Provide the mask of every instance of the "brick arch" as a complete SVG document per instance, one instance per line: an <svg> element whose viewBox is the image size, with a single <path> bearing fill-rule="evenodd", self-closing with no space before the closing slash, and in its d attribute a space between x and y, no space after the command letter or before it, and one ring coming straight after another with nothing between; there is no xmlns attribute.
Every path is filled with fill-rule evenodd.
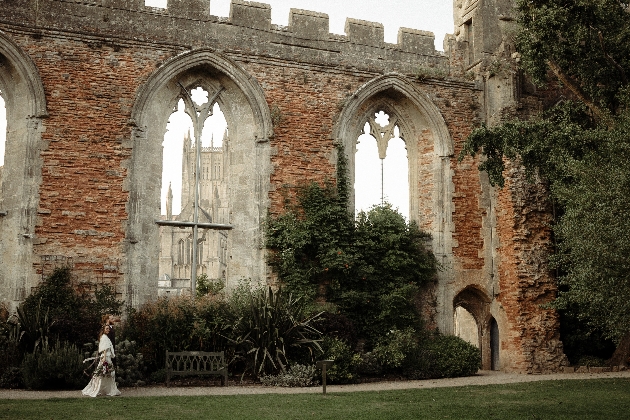
<svg viewBox="0 0 630 420"><path fill-rule="evenodd" d="M38 70L30 57L4 33L0 31L0 87L5 101L7 122L7 135L5 147L5 156L0 197L0 211L6 212L6 216L0 216L0 253L3 257L0 267L0 300L11 302L13 306L23 299L30 288L37 284L38 279L33 269L33 243L35 239L35 228L39 198L39 190L42 179L42 160L39 152L44 148L41 135L43 120L47 115L47 108L43 85Z"/></svg>
<svg viewBox="0 0 630 420"><path fill-rule="evenodd" d="M262 90L256 81L234 62L208 50L194 50L170 59L152 74L138 92L132 112L133 131L130 143L132 154L126 165L129 171L124 186L130 191L127 206L129 217L127 224L124 252L126 300L135 306L157 296L159 233L155 220L159 218L159 207L162 160L162 145L167 123L181 93L179 82L188 88L201 86L212 95L221 89L217 100L226 118L230 132L230 153L237 157L232 161L229 185L232 218L230 222L235 228L229 233L228 249L230 260L227 283L228 287L242 277L262 282L265 278L262 221L269 207L270 159L269 138L272 132L270 113Z"/></svg>

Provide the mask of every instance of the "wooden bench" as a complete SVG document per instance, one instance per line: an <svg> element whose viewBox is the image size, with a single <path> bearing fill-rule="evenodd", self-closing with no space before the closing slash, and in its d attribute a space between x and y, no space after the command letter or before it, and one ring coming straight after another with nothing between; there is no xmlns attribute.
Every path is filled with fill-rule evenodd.
<svg viewBox="0 0 630 420"><path fill-rule="evenodd" d="M220 375L222 387L227 385L227 367L224 357L224 352L203 352L199 351L181 352L172 352L166 351L166 385L170 387L170 380L171 376L211 375Z"/></svg>

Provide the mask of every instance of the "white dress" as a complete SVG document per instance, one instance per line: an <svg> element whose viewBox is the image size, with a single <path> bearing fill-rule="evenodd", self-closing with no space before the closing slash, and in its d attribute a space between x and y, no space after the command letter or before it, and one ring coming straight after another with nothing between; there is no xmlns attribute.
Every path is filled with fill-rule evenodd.
<svg viewBox="0 0 630 420"><path fill-rule="evenodd" d="M115 356L114 349L111 341L107 335L103 334L99 342L99 346L98 355L99 361L92 378L86 387L82 390L82 394L86 396L96 397L98 395L116 396L121 394L116 385L115 378L115 370L114 372L111 358Z"/></svg>

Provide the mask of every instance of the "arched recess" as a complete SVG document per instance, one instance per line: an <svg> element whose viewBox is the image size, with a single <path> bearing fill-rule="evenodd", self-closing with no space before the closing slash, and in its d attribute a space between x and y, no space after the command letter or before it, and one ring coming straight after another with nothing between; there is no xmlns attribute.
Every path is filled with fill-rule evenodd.
<svg viewBox="0 0 630 420"><path fill-rule="evenodd" d="M410 219L417 221L421 227L433 234L433 251L438 256L447 256L452 253L450 240L452 196L450 161L453 155L453 142L445 122L439 110L432 102L427 94L419 89L404 76L399 74L386 74L370 81L357 90L347 102L338 119L334 133L335 139L343 145L348 158L350 184L354 184L354 158L357 138L361 135L365 123L374 113L382 110L390 116L395 116L401 132L400 136L405 140L409 158L410 212Z"/></svg>
<svg viewBox="0 0 630 420"><path fill-rule="evenodd" d="M473 285L465 288L457 293L453 301L453 314L459 306L470 313L475 320L479 342L478 345L481 351L482 359L482 368L488 370L494 367L496 371L499 370L498 357L498 345L493 347L492 339L498 339L498 326L490 312L491 300L481 288ZM493 355L495 357L493 363ZM494 362L497 362L495 367Z"/></svg>
<svg viewBox="0 0 630 420"><path fill-rule="evenodd" d="M162 144L168 120L181 94L180 83L187 88L201 87L212 95L220 91L217 100L230 128L230 222L234 227L229 236L228 251L230 262L228 284L242 278L262 281L266 275L261 223L268 207L268 193L270 182L270 153L268 140L273 132L269 109L263 91L256 81L233 61L209 50L195 50L177 56L164 63L140 89L132 113L132 119L135 125L131 138L132 156L128 163L128 175L124 185L130 192L127 208L129 219L126 227L125 266L126 300L135 306L157 295L158 273L159 233L155 220L159 219L162 154Z"/></svg>
<svg viewBox="0 0 630 420"><path fill-rule="evenodd" d="M453 187L452 176L453 142L447 126L440 111L427 94L402 75L393 73L380 76L368 82L358 89L347 101L337 120L333 135L337 142L343 146L348 159L350 185L354 185L354 175L356 143L367 119L375 113L382 110L391 117L395 117L401 133L400 137L405 140L409 165L409 217L418 223L419 227L432 235L431 247L439 262L447 269L440 271L437 292L437 320L439 328L444 331L452 330L453 318L447 291L448 285L452 280L453 272L447 268L453 267L452 258L453 248L452 237ZM354 206L354 195L352 195L352 206Z"/></svg>
<svg viewBox="0 0 630 420"><path fill-rule="evenodd" d="M44 147L41 136L42 128L42 119L48 115L43 85L36 66L30 57L4 33L0 31L0 89L5 100L7 123L7 132L5 148L5 160L2 172L0 192L0 252L0 300L10 302L14 305L25 298L28 290L37 284L38 278L33 269L34 256L33 249L40 187L42 179L42 160L40 152Z"/></svg>

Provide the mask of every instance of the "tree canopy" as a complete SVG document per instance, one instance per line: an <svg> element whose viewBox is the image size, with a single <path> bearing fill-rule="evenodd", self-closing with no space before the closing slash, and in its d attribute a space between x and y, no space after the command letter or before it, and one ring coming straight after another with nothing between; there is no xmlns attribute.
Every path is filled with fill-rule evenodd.
<svg viewBox="0 0 630 420"><path fill-rule="evenodd" d="M630 11L628 2L616 0L517 0L520 29L515 41L522 58L520 66L529 79L539 86L558 86L564 93L555 104L534 119L508 121L496 127L483 126L473 131L467 140L460 158L481 152L488 158L480 164L480 169L487 171L493 184L503 186L504 158L523 163L529 175L538 175L549 187L550 195L558 210L554 231L557 242L556 254L551 257L552 266L558 268L559 295L555 306L571 312L592 327L601 329L606 337L619 341L630 336L630 93L628 82L630 71Z"/></svg>

